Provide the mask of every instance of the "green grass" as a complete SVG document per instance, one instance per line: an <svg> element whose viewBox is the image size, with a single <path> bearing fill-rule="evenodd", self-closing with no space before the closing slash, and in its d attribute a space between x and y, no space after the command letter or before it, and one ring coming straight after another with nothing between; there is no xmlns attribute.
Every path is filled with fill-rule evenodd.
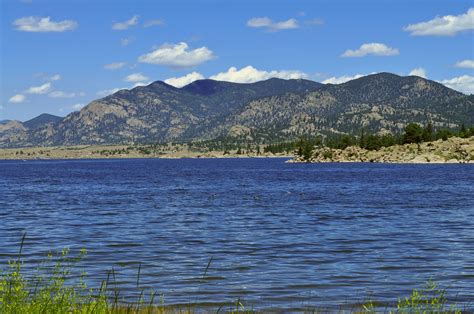
<svg viewBox="0 0 474 314"><path fill-rule="evenodd" d="M56 253L50 252L44 261L32 272L25 274L22 260L23 238L17 258L8 262L7 270L2 271L0 279L0 313L138 313L195 313L210 312L211 309L201 308L191 301L185 306L166 306L162 295L157 297L156 292L146 292L140 285L141 264L137 271L136 288L140 295L134 300L122 299L116 285L115 272L113 268L107 275L107 279L103 281L100 287L91 288L86 285L84 272L77 274L79 268L74 266L86 257L88 252L84 249L80 250L76 256L71 256L68 248ZM400 299L391 305L378 303L370 300L349 311L353 313L454 313L463 313L460 309L448 304L446 290L439 288L435 283L430 281L424 289L413 290L411 295ZM231 304L224 303L219 309L212 309L213 312L237 313L257 313L252 309L247 308L240 299ZM309 309L305 312L317 313L322 312L327 313L327 310ZM202 277L204 279L211 264L212 258L208 264ZM341 310L340 313L347 313L347 310Z"/></svg>

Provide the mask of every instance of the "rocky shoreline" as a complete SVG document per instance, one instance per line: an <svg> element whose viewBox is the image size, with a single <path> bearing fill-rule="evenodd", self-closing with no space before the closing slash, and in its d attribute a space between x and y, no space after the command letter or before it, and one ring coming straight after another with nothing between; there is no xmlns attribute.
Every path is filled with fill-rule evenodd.
<svg viewBox="0 0 474 314"><path fill-rule="evenodd" d="M351 146L344 149L333 149L326 147L316 147L313 152L311 158L305 159L302 157L295 157L287 162L307 162L311 163L330 162L365 162L388 163L455 163L474 164L474 136L469 138L464 138L452 137L445 140L441 140L416 144L395 145L377 150L368 150L355 146Z"/></svg>

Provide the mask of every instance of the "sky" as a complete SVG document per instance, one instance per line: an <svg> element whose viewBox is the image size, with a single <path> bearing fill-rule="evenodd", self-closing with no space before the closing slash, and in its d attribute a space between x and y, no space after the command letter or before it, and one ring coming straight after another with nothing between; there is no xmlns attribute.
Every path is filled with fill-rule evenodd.
<svg viewBox="0 0 474 314"><path fill-rule="evenodd" d="M0 119L28 120L42 113L63 116L119 89L148 84L153 81L161 80L178 87L203 78L246 83L277 77L286 79L303 78L326 83L339 83L371 73L390 72L400 75L418 75L441 83L467 94L474 93L474 1L452 0L401 0L397 1L375 0L271 0L212 0L162 0L0 0L0 73Z"/></svg>

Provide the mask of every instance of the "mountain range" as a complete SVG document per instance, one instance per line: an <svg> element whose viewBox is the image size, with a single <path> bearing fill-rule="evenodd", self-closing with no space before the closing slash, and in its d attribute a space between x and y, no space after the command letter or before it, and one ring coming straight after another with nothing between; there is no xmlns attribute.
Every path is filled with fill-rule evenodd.
<svg viewBox="0 0 474 314"><path fill-rule="evenodd" d="M71 113L64 118L45 114L25 122L5 120L0 122L0 147L46 146L90 144L143 143L166 142L184 142L222 138L245 140L251 142L267 143L294 139L304 135L357 134L363 129L370 132L387 133L399 133L409 122L430 123L439 128L455 128L463 124L474 125L474 95L465 95L436 82L415 76L404 77L389 73L378 73L340 84L323 84L304 79L288 80L274 78L260 82L244 84L210 80L199 80L181 88L177 88L160 81L128 90L124 89L106 97L93 101L79 111Z"/></svg>

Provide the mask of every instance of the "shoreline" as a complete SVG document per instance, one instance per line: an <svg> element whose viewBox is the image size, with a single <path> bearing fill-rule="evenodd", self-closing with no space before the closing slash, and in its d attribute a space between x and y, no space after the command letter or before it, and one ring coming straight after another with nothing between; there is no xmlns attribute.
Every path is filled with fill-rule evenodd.
<svg viewBox="0 0 474 314"><path fill-rule="evenodd" d="M443 140L413 144L395 145L375 150L368 150L355 146L350 146L343 149L339 149L324 147L314 147L310 158L287 153L256 152L251 150L243 153L239 151L209 151L194 149L189 149L188 145L180 144L143 145L90 145L13 148L0 148L0 160L83 160L106 159L201 159L260 158L287 158L286 163L379 163L402 164L474 164L474 136L467 138L460 138L454 137Z"/></svg>
<svg viewBox="0 0 474 314"><path fill-rule="evenodd" d="M411 164L474 164L474 136L467 138L452 137L445 140L408 144L388 146L377 150L369 150L355 146L349 146L343 149L323 147L314 147L309 158L298 156L288 161L290 163L329 163L333 162L342 163L358 162L369 163L388 163Z"/></svg>
<svg viewBox="0 0 474 314"><path fill-rule="evenodd" d="M294 158L295 156L291 154L279 153L275 154L271 153L260 153L252 152L241 154L235 152L215 151L198 151L186 149L184 145L171 146L157 151L152 151L141 146L133 147L129 145L83 145L79 146L65 146L43 147L9 148L0 148L0 160L72 160L117 159L149 159L153 158L160 159L203 159L207 158L211 159L218 158L222 159L231 158Z"/></svg>

